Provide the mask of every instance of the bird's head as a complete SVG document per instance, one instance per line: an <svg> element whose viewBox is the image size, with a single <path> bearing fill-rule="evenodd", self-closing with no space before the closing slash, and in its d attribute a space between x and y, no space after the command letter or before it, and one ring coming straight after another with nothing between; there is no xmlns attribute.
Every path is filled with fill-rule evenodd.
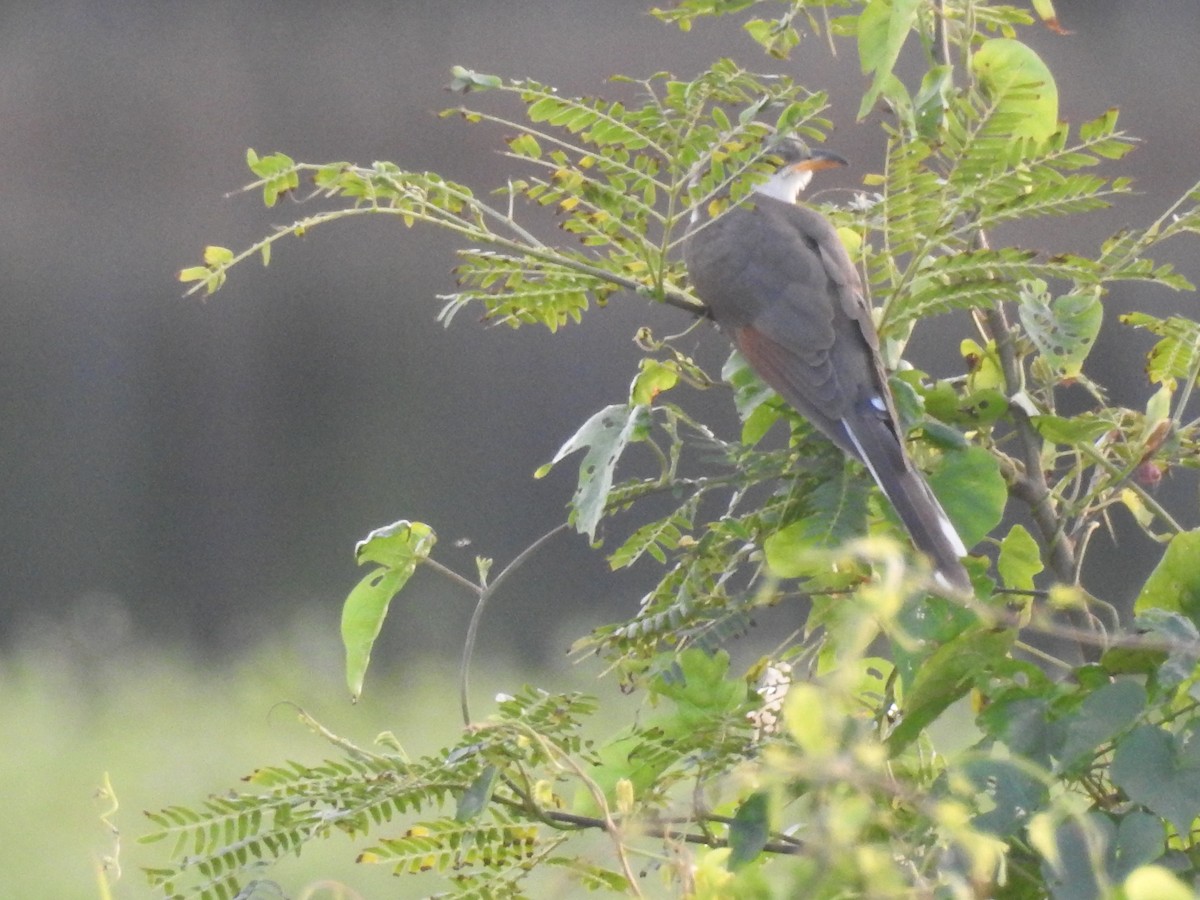
<svg viewBox="0 0 1200 900"><path fill-rule="evenodd" d="M789 203L796 203L799 193L807 187L816 171L849 165L843 157L828 151L811 149L800 139L788 136L777 139L768 148L769 156L778 161L779 167L769 179L757 188L759 192Z"/></svg>

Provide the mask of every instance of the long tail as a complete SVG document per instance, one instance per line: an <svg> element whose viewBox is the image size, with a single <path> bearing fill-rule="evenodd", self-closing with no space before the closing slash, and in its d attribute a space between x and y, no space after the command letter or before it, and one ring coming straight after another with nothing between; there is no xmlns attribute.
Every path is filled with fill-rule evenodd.
<svg viewBox="0 0 1200 900"><path fill-rule="evenodd" d="M930 558L935 568L935 578L944 589L955 594L969 594L973 590L968 575L960 560L968 551L949 518L926 481L909 459L902 445L888 426L882 421L859 421L853 428L847 419L842 424L862 461L894 508L916 547Z"/></svg>

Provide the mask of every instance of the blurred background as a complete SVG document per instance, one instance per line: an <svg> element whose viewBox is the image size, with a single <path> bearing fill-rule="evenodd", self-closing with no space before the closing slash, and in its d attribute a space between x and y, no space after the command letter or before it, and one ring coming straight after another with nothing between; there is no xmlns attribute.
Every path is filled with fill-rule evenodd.
<svg viewBox="0 0 1200 900"><path fill-rule="evenodd" d="M275 703L294 700L363 743L385 726L425 751L455 732L454 666L471 603L460 591L423 571L393 608L363 704L347 705L337 631L341 600L359 577L352 546L371 529L404 517L429 522L440 533L439 559L470 574L476 553L504 562L561 520L576 477L569 463L539 482L531 476L597 407L624 399L639 355L630 338L640 324L664 333L685 325L680 314L625 296L561 333L484 327L463 313L448 331L434 321L439 294L452 289L453 239L383 218L348 222L276 246L270 269L248 262L212 300L183 299L175 274L212 242L237 249L305 212L288 201L264 211L257 194L229 194L248 181L246 147L312 162L389 160L487 189L505 181L500 130L438 118L451 65L556 84L565 93L604 93L609 75L694 74L722 54L750 68L786 72L832 96L833 146L854 165L829 183L843 199L882 158L877 119L853 123L862 79L849 45L834 58L821 40L806 40L789 64L766 60L733 19L699 26L690 36L654 22L636 0L475 0L471 2L51 2L7 5L0 18L0 170L4 182L0 237L0 718L0 799L9 814L0 830L0 892L6 896L98 897L91 865L114 847L88 797L106 769L122 802L122 897L147 895L135 866L155 860L131 839L143 830L138 808L198 800L261 763L327 752ZM1007 237L1031 246L1088 251L1120 227L1147 224L1200 177L1200 5L1193 0L1056 0L1069 36L1029 32L1058 78L1062 116L1076 124L1115 106L1144 145L1122 164L1140 193L1066 231L1054 221ZM512 582L483 626L481 697L546 669L561 669L569 642L591 624L630 613L654 571L614 575L581 538L560 536ZM1121 311L1194 309L1195 298L1124 285L1107 299L1106 326L1089 371L1120 403L1141 409L1149 393L1140 361L1152 340L1116 325ZM1118 601L1158 558L1156 546L1136 532L1120 532L1119 553L1095 553L1087 576ZM965 323L950 317L921 335L910 354L927 370L949 374ZM369 896L396 895L397 883L346 869L347 844L285 885L293 893L316 871L333 871ZM1168 477L1162 499L1195 525L1195 483ZM1175 245L1157 256L1200 281L1194 246ZM697 332L695 352L714 364L727 352L719 335ZM694 404L728 422L728 396L712 391ZM445 721L412 716L416 691Z"/></svg>

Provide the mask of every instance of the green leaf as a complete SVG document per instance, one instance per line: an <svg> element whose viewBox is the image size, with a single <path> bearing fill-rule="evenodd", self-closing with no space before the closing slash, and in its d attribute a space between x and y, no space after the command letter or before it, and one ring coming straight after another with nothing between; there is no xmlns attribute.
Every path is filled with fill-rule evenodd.
<svg viewBox="0 0 1200 900"><path fill-rule="evenodd" d="M1152 349L1147 357L1147 373L1152 383L1162 383L1177 379L1186 379L1194 370L1197 355L1200 351L1200 323L1181 317L1174 316L1162 319L1144 313L1136 312L1121 316L1121 321L1125 324L1146 329L1163 338Z"/></svg>
<svg viewBox="0 0 1200 900"><path fill-rule="evenodd" d="M460 66L456 65L451 68L452 80L448 87L449 90L459 93L466 93L477 90L481 91L501 87L503 83L502 79L493 75L482 74Z"/></svg>
<svg viewBox="0 0 1200 900"><path fill-rule="evenodd" d="M541 147L535 137L528 133L522 133L508 140L508 144L511 151L518 156L531 159L537 159L541 157L542 153Z"/></svg>
<svg viewBox="0 0 1200 900"><path fill-rule="evenodd" d="M434 530L425 523L400 520L392 524L372 531L355 546L355 557L358 564L371 562L390 568L402 568L415 565L428 557L437 539Z"/></svg>
<svg viewBox="0 0 1200 900"><path fill-rule="evenodd" d="M203 258L206 266L213 267L225 266L232 262L235 255L233 251L224 247L211 245L204 248Z"/></svg>
<svg viewBox="0 0 1200 900"><path fill-rule="evenodd" d="M778 59L787 59L791 50L800 42L800 36L797 30L789 24L758 19L753 19L742 25L748 34L770 55Z"/></svg>
<svg viewBox="0 0 1200 900"><path fill-rule="evenodd" d="M640 361L639 372L632 385L630 400L633 405L649 406L661 392L672 389L679 381L679 365L672 360L662 361L648 358Z"/></svg>
<svg viewBox="0 0 1200 900"><path fill-rule="evenodd" d="M1163 556L1145 583L1134 604L1134 612L1139 614L1154 609L1179 612L1188 618L1193 624L1200 625L1200 528L1177 534L1171 539Z"/></svg>
<svg viewBox="0 0 1200 900"><path fill-rule="evenodd" d="M864 96L859 112L860 119L870 112L878 98L886 92L889 86L898 85L893 72L903 46L912 30L922 6L922 0L871 0L859 17L857 35L860 64L863 74L873 75L873 81Z"/></svg>
<svg viewBox="0 0 1200 900"><path fill-rule="evenodd" d="M1166 838L1161 820L1157 817L1141 811L1132 811L1123 816L1120 822L1110 864L1111 873L1115 881L1124 881L1133 871L1162 857L1166 849ZM1164 892L1146 896L1144 900L1165 900L1170 895ZM1134 900L1134 894L1126 893L1127 900ZM1191 891L1187 891L1185 896L1192 897Z"/></svg>
<svg viewBox="0 0 1200 900"><path fill-rule="evenodd" d="M1018 312L1027 334L1058 376L1064 379L1073 379L1079 375L1097 337L1102 323L1103 310L1098 291L1094 290L1051 298L1044 282L1039 280L1023 283Z"/></svg>
<svg viewBox="0 0 1200 900"><path fill-rule="evenodd" d="M1089 764L1096 749L1130 727L1146 709L1147 695L1145 688L1132 679L1123 679L1108 684L1089 694L1074 714L1064 721L1066 732L1057 771L1067 771Z"/></svg>
<svg viewBox="0 0 1200 900"><path fill-rule="evenodd" d="M971 61L972 70L996 107L996 117L1012 124L1007 133L1016 138L1030 138L1038 142L1048 140L1058 129L1058 91L1050 69L1032 48L1012 38L996 38L984 42Z"/></svg>
<svg viewBox="0 0 1200 900"><path fill-rule="evenodd" d="M246 157L248 167L263 181L263 192L264 204L268 207L273 207L280 195L299 188L299 177L294 160L285 154L277 153L260 158L253 150L248 150Z"/></svg>
<svg viewBox="0 0 1200 900"><path fill-rule="evenodd" d="M381 566L364 577L349 594L343 606L341 631L346 653L346 670L347 682L354 700L360 696L373 645L380 632L391 601L409 580L419 562L427 558L436 542L436 534L424 523L402 520L372 532L355 547L357 563L375 563Z"/></svg>
<svg viewBox="0 0 1200 900"><path fill-rule="evenodd" d="M1007 496L1007 489L996 459L982 447L969 447L963 450L944 453L940 464L930 475L929 482L966 545L972 547L989 534L1002 519Z"/></svg>
<svg viewBox="0 0 1200 900"><path fill-rule="evenodd" d="M756 859L766 845L769 837L769 798L765 792L756 792L746 799L738 809L729 828L728 840L731 853L728 860L728 868L732 871L736 871Z"/></svg>
<svg viewBox="0 0 1200 900"><path fill-rule="evenodd" d="M617 463L629 443L646 439L649 426L649 409L640 405L613 404L601 410L590 418L559 450L549 465L553 466L576 451L586 449L586 454L580 466L578 485L571 502L573 524L578 532L587 535L594 543L596 530L604 514ZM538 473L543 474L549 467L544 467Z"/></svg>
<svg viewBox="0 0 1200 900"><path fill-rule="evenodd" d="M821 554L813 552L833 548L850 539L863 536L867 530L866 514L870 480L858 475L859 469L843 464L837 476L824 481L807 495L809 505L806 515L769 536L764 542L764 554L771 571L779 577L791 578L814 574L814 567L828 569L828 560Z"/></svg>
<svg viewBox="0 0 1200 900"><path fill-rule="evenodd" d="M1015 638L1014 632L978 629L962 634L938 648L918 669L912 684L905 696L903 718L886 740L894 755L909 744L953 702L963 696L981 679L985 678L994 665L1005 658Z"/></svg>
<svg viewBox="0 0 1200 900"><path fill-rule="evenodd" d="M1200 813L1200 735L1195 724L1178 736L1158 726L1142 725L1118 743L1110 770L1112 781L1135 803L1139 803L1171 822L1180 836L1189 835L1193 821Z"/></svg>
<svg viewBox="0 0 1200 900"><path fill-rule="evenodd" d="M1044 569L1037 543L1022 524L1015 524L1001 543L997 563L997 569L1006 586L1012 589L1023 590L1034 590L1034 577Z"/></svg>
<svg viewBox="0 0 1200 900"><path fill-rule="evenodd" d="M341 632L346 654L346 676L352 699L357 700L361 695L373 645L381 630L390 602L406 583L412 572L392 569L376 569L363 578L349 594L343 606Z"/></svg>
<svg viewBox="0 0 1200 900"><path fill-rule="evenodd" d="M484 810L490 801L497 780L498 770L496 766L490 765L485 767L479 775L459 797L455 817L455 821L463 823L473 820Z"/></svg>
<svg viewBox="0 0 1200 900"><path fill-rule="evenodd" d="M1017 833L1037 809L1044 808L1049 791L1044 782L1025 765L1002 759L968 758L957 772L968 778L977 793L986 797L986 801L978 804L987 811L973 820L974 827L995 835L1007 838Z"/></svg>
<svg viewBox="0 0 1200 900"><path fill-rule="evenodd" d="M1153 674L1160 688L1169 691L1195 678L1200 661L1200 630L1194 622L1179 613L1160 609L1149 609L1136 616L1134 626L1139 633L1162 640L1173 646L1168 653L1161 650L1131 648L1126 651L1130 656L1118 657L1119 662L1138 667L1135 672ZM1107 668L1110 656L1121 648L1113 648L1103 657Z"/></svg>
<svg viewBox="0 0 1200 900"><path fill-rule="evenodd" d="M990 387L973 390L961 395L946 381L939 381L931 388L922 388L919 392L923 396L925 407L929 414L942 422L958 425L973 429L992 425L1008 411L1008 401L1000 390Z"/></svg>
<svg viewBox="0 0 1200 900"><path fill-rule="evenodd" d="M609 558L610 567L615 570L630 566L647 553L661 564L665 564L667 559L666 551L677 549L684 532L692 528L692 520L699 495L698 494L672 514L659 520L653 521L637 529Z"/></svg>
<svg viewBox="0 0 1200 900"><path fill-rule="evenodd" d="M1067 446L1082 442L1091 442L1101 435L1114 428L1114 423L1090 413L1084 413L1072 418L1065 418L1053 415L1044 415L1032 416L1031 420L1040 435L1050 442Z"/></svg>
<svg viewBox="0 0 1200 900"><path fill-rule="evenodd" d="M728 679L729 655L724 649L713 654L694 646L680 653L675 667L654 681L650 689L655 695L671 699L677 707L671 721L660 719L655 722L665 729L668 736L680 736L690 734L711 723L720 721L744 702L745 686L741 679Z"/></svg>
<svg viewBox="0 0 1200 900"><path fill-rule="evenodd" d="M1115 828L1107 817L1095 810L1083 815L1073 816L1058 821L1054 813L1048 812L1039 813L1031 822L1029 828L1031 842L1043 857L1041 869L1044 879L1044 895L1060 900L1082 900L1106 896L1107 892L1101 888L1104 872L1100 865L1113 844Z"/></svg>
<svg viewBox="0 0 1200 900"><path fill-rule="evenodd" d="M177 276L178 280L185 283L188 282L208 279L211 273L207 266L198 266L182 269Z"/></svg>

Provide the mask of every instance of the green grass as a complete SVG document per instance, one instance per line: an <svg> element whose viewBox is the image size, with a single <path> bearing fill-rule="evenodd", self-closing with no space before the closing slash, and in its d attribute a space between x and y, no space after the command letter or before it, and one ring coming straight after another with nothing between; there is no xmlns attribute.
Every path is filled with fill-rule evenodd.
<svg viewBox="0 0 1200 900"><path fill-rule="evenodd" d="M169 649L131 645L106 658L65 642L26 647L0 661L0 770L4 815L0 822L0 896L15 898L134 898L154 896L139 867L165 864L168 845L136 842L151 827L141 811L173 804L192 805L210 793L229 790L257 766L291 759L314 763L339 751L299 722L291 702L305 709L331 731L365 746L382 730L392 730L412 756L428 753L455 739L460 731L455 663L443 660L413 660L390 674L370 673L363 702L351 706L343 679L341 651L336 634L300 628L223 664L201 664ZM437 890L438 883L420 876L397 879L384 867L356 865L353 860L360 846L339 834L262 873L291 897L416 897ZM509 666L477 665L473 672L477 715L485 713L496 690L510 690L532 679ZM108 820L120 831L111 835L101 818L108 803L94 796L107 772L120 807ZM123 872L106 895L96 872L102 860L115 855Z"/></svg>

